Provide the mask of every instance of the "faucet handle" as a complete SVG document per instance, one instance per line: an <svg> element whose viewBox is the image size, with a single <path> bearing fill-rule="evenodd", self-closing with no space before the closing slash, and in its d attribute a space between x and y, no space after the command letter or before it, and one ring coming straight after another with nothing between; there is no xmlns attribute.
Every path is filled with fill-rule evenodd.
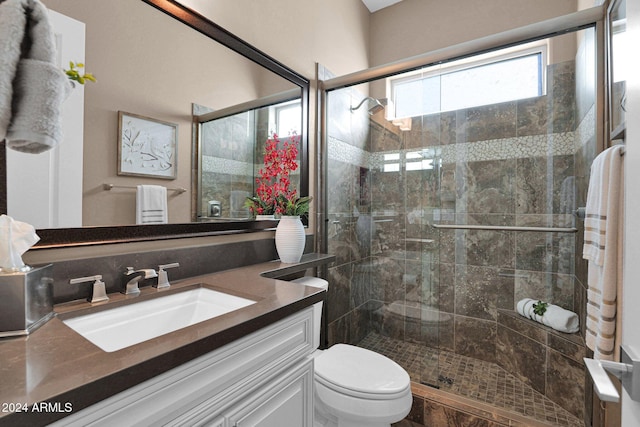
<svg viewBox="0 0 640 427"><path fill-rule="evenodd" d="M171 287L168 279L168 275L166 271L167 269L172 268L178 267L180 266L178 262L173 263L160 265L159 264L158 271L158 282L156 286L158 290L159 289Z"/></svg>
<svg viewBox="0 0 640 427"><path fill-rule="evenodd" d="M70 279L69 284L75 284L87 282L94 281L93 285L92 294L87 300L92 303L109 300L109 298L106 293L105 284L102 280L102 275L97 275L93 276Z"/></svg>

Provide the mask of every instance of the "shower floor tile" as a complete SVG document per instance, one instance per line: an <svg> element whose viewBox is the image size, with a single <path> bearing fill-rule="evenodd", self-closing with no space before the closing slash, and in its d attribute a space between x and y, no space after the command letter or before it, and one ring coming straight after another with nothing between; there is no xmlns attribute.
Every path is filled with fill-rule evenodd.
<svg viewBox="0 0 640 427"><path fill-rule="evenodd" d="M441 350L437 350L387 337L371 332L357 346L373 350L390 358L407 370L412 381L438 387L443 390L513 412L553 426L581 427L585 424L576 417L503 369L496 364Z"/></svg>

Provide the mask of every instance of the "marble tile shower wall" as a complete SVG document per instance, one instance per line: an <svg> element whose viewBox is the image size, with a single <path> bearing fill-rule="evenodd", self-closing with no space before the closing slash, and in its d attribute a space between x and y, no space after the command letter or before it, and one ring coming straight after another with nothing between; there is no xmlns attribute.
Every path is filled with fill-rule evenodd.
<svg viewBox="0 0 640 427"><path fill-rule="evenodd" d="M329 98L328 229L329 250L339 258L330 271L331 285L328 298L329 344L340 342L357 343L370 331L497 363L539 391L563 402L563 406L582 418L584 397L584 373L580 357L585 351L580 339L563 340L562 336L532 331L507 314L521 297L541 298L582 314L584 289L575 274L584 268L575 255L580 239L574 234L468 230L433 230L428 223L440 223L572 227L576 203L583 207L588 179L589 152L593 144L594 109L576 109L574 63L556 64L549 69L547 94L541 97L415 118L410 132L401 132L388 122L349 112L349 105L360 97L349 90L331 93ZM440 166L430 170L383 172L384 153L400 153L402 158L410 151L433 157ZM577 387L572 400L559 393L558 378L570 378Z"/></svg>
<svg viewBox="0 0 640 427"><path fill-rule="evenodd" d="M254 112L247 112L211 121L202 125L201 132L200 156L201 166L200 186L201 190L201 205L197 207L200 213L207 213L208 202L214 200L221 202L221 217L245 217L249 214L243 206L245 198L253 193L253 186L255 125ZM254 128L247 131L248 124Z"/></svg>

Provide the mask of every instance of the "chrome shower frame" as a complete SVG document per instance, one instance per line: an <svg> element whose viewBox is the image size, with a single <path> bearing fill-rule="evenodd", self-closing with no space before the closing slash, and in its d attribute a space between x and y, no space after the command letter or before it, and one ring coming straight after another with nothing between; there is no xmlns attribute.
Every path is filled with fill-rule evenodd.
<svg viewBox="0 0 640 427"><path fill-rule="evenodd" d="M328 147L327 132L327 92L372 81L405 72L466 57L586 28L594 27L596 32L596 81L605 81L604 37L606 10L605 5L601 5L537 23L436 50L402 60L325 80L319 80L317 85L318 137L319 145L316 153L317 169L315 192L318 212L316 227L315 251L328 254L328 240L326 236L328 222L326 195L328 190L327 185ZM605 85L597 85L596 100L596 144L598 151L603 151L605 143ZM327 266L320 272L322 277L327 278Z"/></svg>

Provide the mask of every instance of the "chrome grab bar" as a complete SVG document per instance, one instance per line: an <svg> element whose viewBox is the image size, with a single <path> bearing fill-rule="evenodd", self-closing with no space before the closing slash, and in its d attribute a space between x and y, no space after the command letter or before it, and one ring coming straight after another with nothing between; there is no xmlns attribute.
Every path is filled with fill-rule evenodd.
<svg viewBox="0 0 640 427"><path fill-rule="evenodd" d="M502 226L480 225L440 224L431 224L433 228L440 229L457 229L480 230L510 231L542 232L552 232L575 233L579 230L573 227L537 227L515 226Z"/></svg>

